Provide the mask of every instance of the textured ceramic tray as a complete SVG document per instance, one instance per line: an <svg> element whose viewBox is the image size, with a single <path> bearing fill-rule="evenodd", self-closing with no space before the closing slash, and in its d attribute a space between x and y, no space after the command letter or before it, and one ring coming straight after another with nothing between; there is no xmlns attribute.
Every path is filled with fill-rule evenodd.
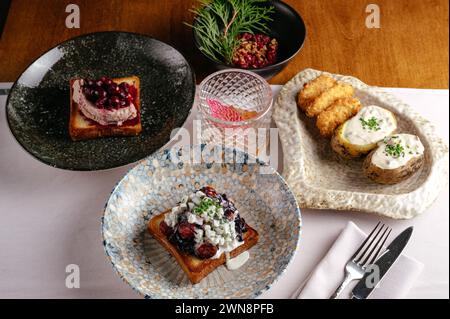
<svg viewBox="0 0 450 319"><path fill-rule="evenodd" d="M188 62L175 48L148 36L125 32L99 32L76 37L60 44L45 53L28 67L11 88L6 107L7 120L12 133L23 148L38 160L55 167L73 170L97 170L113 168L135 162L163 147L169 141L172 130L183 125L191 110L195 95L195 75ZM141 118L143 130L139 136L98 138L93 140L73 142L68 133L70 95L69 90L69 80L76 77L97 78L104 76L114 78L137 75L141 83Z"/></svg>
<svg viewBox="0 0 450 319"><path fill-rule="evenodd" d="M292 259L297 248L301 228L300 211L293 194L279 174L268 167L270 174L260 174L261 164L249 162L246 154L235 150L237 164L222 164L207 160L202 163L193 164L186 162L178 165L169 152L159 152L141 162L127 174L115 188L108 201L105 209L102 228L105 250L116 271L134 289L148 298L254 298L269 288L284 271ZM236 271L229 271L222 265L196 285L192 285L185 274L175 260L147 231L147 224L153 215L161 213L174 206L181 197L205 185L210 185L223 192L233 199L243 218L258 231L260 237L258 243L250 249L250 259L243 267Z"/></svg>
<svg viewBox="0 0 450 319"><path fill-rule="evenodd" d="M425 211L434 201L443 187L448 181L448 147L437 137L433 126L409 107L391 95L383 92L380 88L371 87L352 77L329 74L339 80L353 85L356 90L356 95L364 105L378 105L394 112L399 122L399 132L418 134L426 148L425 163L422 168L411 177L401 183L390 186L379 185L366 178L362 173L362 161L358 160L345 161L340 158L332 151L328 140L320 137L313 121L307 118L298 109L296 103L297 94L304 84L312 80L323 72L308 69L299 73L283 87L275 104L273 116L279 130L284 156L284 168L283 175L297 197L300 207L319 209L354 210L379 214L398 219L411 218Z"/></svg>

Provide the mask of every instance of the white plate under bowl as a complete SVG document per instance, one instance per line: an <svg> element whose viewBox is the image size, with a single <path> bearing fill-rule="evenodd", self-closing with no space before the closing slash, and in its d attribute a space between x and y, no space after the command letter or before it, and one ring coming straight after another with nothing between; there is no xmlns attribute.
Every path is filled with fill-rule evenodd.
<svg viewBox="0 0 450 319"><path fill-rule="evenodd" d="M305 208L361 211L383 215L398 219L408 219L422 213L431 205L448 181L448 148L442 140L436 136L434 128L430 122L423 118L407 105L376 87L370 87L354 77L332 74L311 69L306 69L298 74L283 87L275 104L273 117L278 128L284 154L284 168L283 175L295 194L300 206ZM425 163L421 169L408 179L398 184L387 186L374 183L362 174L362 160L344 160L332 151L329 140L319 136L314 122L298 110L296 99L298 93L305 83L309 82L324 73L338 80L352 85L355 89L355 94L361 101L364 106L376 104L394 112L399 122L399 132L417 134L425 146Z"/></svg>

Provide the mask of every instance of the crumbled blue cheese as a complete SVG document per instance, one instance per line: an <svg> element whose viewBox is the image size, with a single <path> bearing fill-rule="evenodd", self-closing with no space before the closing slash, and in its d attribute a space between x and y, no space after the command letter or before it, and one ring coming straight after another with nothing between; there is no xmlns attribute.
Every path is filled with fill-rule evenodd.
<svg viewBox="0 0 450 319"><path fill-rule="evenodd" d="M192 224L203 225L203 219L197 215L193 214L189 212L187 215L188 222Z"/></svg>
<svg viewBox="0 0 450 319"><path fill-rule="evenodd" d="M186 204L188 201L189 200L189 196L185 195L182 197L182 198L180 203L182 203Z"/></svg>
<svg viewBox="0 0 450 319"><path fill-rule="evenodd" d="M206 195L201 191L197 191L195 195L200 198L204 198Z"/></svg>
<svg viewBox="0 0 450 319"><path fill-rule="evenodd" d="M165 215L164 220L166 224L170 227L175 227L178 221L178 211L179 211L178 207L174 207L171 212Z"/></svg>
<svg viewBox="0 0 450 319"><path fill-rule="evenodd" d="M197 228L195 231L195 240L196 244L201 244L203 241L204 231L201 229Z"/></svg>
<svg viewBox="0 0 450 319"><path fill-rule="evenodd" d="M220 248L222 248L222 251L230 251L235 248L236 244L236 233L235 228L234 221L227 221L215 219L209 224L205 225L205 235L208 241L215 245L219 245Z"/></svg>
<svg viewBox="0 0 450 319"><path fill-rule="evenodd" d="M195 234L195 242L197 246L207 242L218 246L218 250L216 254L213 258L218 258L224 253L230 252L242 244L244 242L239 242L236 237L235 222L224 217L224 209L214 200L208 197L202 191L198 191L187 196L184 196L178 206L174 207L170 213L166 214L165 221L169 227L175 227L178 222L178 216L183 213L186 213L187 221L192 224L203 225L204 230L196 227Z"/></svg>

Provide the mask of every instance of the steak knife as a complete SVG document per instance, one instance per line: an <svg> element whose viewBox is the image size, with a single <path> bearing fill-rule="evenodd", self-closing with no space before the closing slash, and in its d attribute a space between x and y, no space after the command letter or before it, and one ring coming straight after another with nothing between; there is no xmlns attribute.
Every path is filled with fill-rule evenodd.
<svg viewBox="0 0 450 319"><path fill-rule="evenodd" d="M375 261L374 265L378 267L379 271L379 279L380 281L397 259L405 247L409 240L411 236L413 231L413 227L409 227L396 237L389 245L383 254ZM366 299L372 292L375 287L368 287L366 283L367 278L372 275L372 272L366 272L364 276L358 283L352 291L352 299Z"/></svg>

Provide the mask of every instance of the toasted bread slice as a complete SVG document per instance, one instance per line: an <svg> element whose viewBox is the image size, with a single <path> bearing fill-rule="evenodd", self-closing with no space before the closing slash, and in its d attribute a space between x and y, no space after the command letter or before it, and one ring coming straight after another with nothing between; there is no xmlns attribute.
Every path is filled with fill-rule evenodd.
<svg viewBox="0 0 450 319"><path fill-rule="evenodd" d="M297 103L300 109L301 109L305 112L308 107L314 100L316 98L321 94L329 89L335 85L337 81L331 77L327 75L321 75L310 82L305 84L302 90L299 91L298 96Z"/></svg>
<svg viewBox="0 0 450 319"><path fill-rule="evenodd" d="M173 255L183 270L187 275L190 281L194 284L199 283L201 280L218 267L226 262L225 254L222 254L218 259L207 259L203 260L191 255L180 252L178 250L160 230L159 224L164 220L164 216L170 211L167 211L152 218L148 224L148 230L153 237L171 254ZM247 231L243 234L244 244L243 244L230 252L230 257L232 258L237 256L243 252L249 249L257 243L259 235L256 230L247 225Z"/></svg>
<svg viewBox="0 0 450 319"><path fill-rule="evenodd" d="M114 126L112 125L104 126L94 122L84 117L81 112L77 103L73 101L73 82L78 79L72 79L70 82L70 110L69 133L73 141L93 139L101 137L116 136L134 136L139 135L142 129L140 114L140 81L138 77L134 76L127 77L112 79L115 83L119 84L125 82L136 87L137 91L136 99L134 102L138 114L137 119L124 122L122 126Z"/></svg>

